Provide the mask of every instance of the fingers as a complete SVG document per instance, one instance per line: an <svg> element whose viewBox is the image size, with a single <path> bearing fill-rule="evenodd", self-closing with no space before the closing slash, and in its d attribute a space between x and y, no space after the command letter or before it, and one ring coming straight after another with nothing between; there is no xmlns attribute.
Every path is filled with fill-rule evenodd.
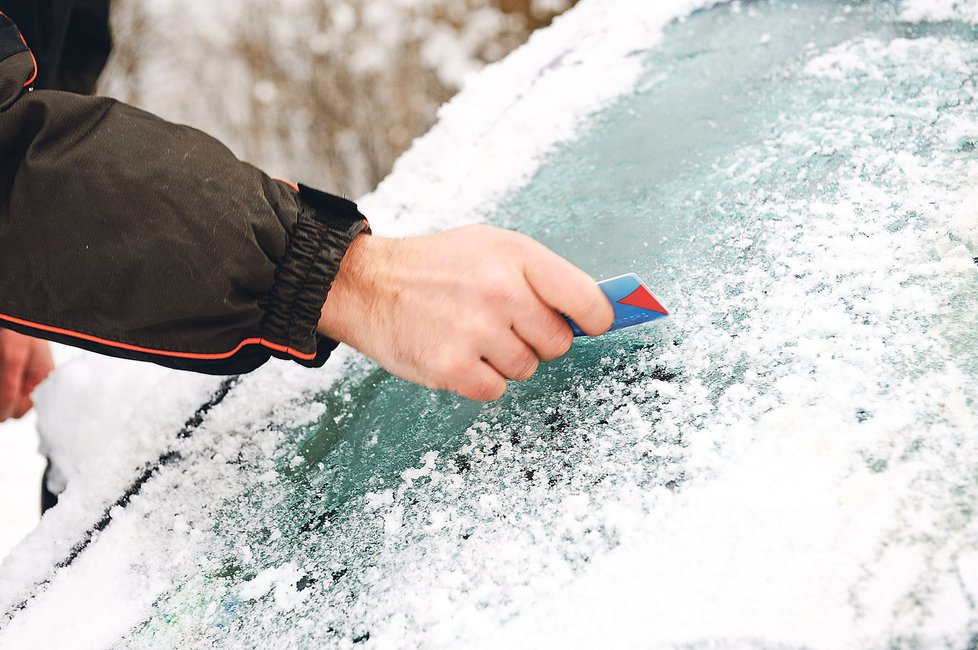
<svg viewBox="0 0 978 650"><path fill-rule="evenodd" d="M46 343L37 340L35 352L28 361L24 371L21 389L22 395L13 410L13 418L18 419L27 414L33 407L31 395L36 387L47 378L54 367L50 349Z"/></svg>
<svg viewBox="0 0 978 650"><path fill-rule="evenodd" d="M533 289L548 306L571 317L585 333L594 336L605 332L612 326L614 315L612 305L591 277L564 259L535 242L530 242L524 265L524 272L527 280Z"/></svg>
<svg viewBox="0 0 978 650"><path fill-rule="evenodd" d="M610 328L614 310L594 281L580 269L523 235L486 226L470 226L428 236L395 240L360 238L361 244L351 246L326 302L318 328L321 333L349 343L396 375L438 390L447 389L474 400L495 400L505 393L507 379L526 379L533 375L541 361L562 356L571 346L573 335L561 314L569 315L589 334L597 335Z"/></svg>
<svg viewBox="0 0 978 650"><path fill-rule="evenodd" d="M536 371L539 365L539 360L536 352L532 349L511 330L497 336L494 340L488 342L490 347L485 356L485 360L501 375L506 378L519 381L524 381L530 378Z"/></svg>
<svg viewBox="0 0 978 650"><path fill-rule="evenodd" d="M54 369L53 357L51 353L50 347L47 342L38 340L33 340L33 352L30 356L27 364L24 376L24 392L25 396L30 395L37 386L48 377L48 376Z"/></svg>
<svg viewBox="0 0 978 650"><path fill-rule="evenodd" d="M28 393L27 395L22 396L13 410L12 415L13 418L18 419L26 415L33 407L33 403Z"/></svg>
<svg viewBox="0 0 978 650"><path fill-rule="evenodd" d="M506 392L506 379L523 380L529 379L535 372L539 364L536 354L515 333L509 332L508 336L502 336L492 345L493 349L482 359L477 362L469 364L463 369L457 369L446 376L444 385L450 390L465 398L477 401L493 401L500 398Z"/></svg>
<svg viewBox="0 0 978 650"><path fill-rule="evenodd" d="M29 394L48 376L54 367L50 348L46 342L29 337L7 330L0 330L0 422L10 418L20 418L34 406Z"/></svg>
<svg viewBox="0 0 978 650"><path fill-rule="evenodd" d="M506 389L506 380L492 366L485 362L479 362L474 364L464 373L452 378L452 383L448 384L449 389L465 398L477 401L493 401L502 397Z"/></svg>
<svg viewBox="0 0 978 650"><path fill-rule="evenodd" d="M27 349L23 346L7 344L0 349L0 421L4 421L14 415L23 395L23 383L25 367L27 363Z"/></svg>
<svg viewBox="0 0 978 650"><path fill-rule="evenodd" d="M540 361L549 361L562 356L569 351L573 343L573 333L566 320L551 308L541 302L536 296L532 297L515 317L513 325L513 329L517 336L533 350Z"/></svg>
<svg viewBox="0 0 978 650"><path fill-rule="evenodd" d="M507 387L507 379L523 381L530 378L537 370L539 362L536 352L511 330L493 337L484 339L480 342L488 350L480 360L474 353L459 354L457 349L445 356L438 373L429 377L424 383L433 388L444 388L474 401L492 401L501 398Z"/></svg>

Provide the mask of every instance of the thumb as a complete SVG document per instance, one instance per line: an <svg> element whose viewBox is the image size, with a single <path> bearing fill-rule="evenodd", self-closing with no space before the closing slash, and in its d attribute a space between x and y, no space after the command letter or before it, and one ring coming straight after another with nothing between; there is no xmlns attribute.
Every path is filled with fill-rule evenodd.
<svg viewBox="0 0 978 650"><path fill-rule="evenodd" d="M542 301L552 308L570 317L588 334L594 336L605 332L611 327L614 317L613 307L595 281L589 275L566 260L543 246L533 241L524 263L524 273L527 280Z"/></svg>

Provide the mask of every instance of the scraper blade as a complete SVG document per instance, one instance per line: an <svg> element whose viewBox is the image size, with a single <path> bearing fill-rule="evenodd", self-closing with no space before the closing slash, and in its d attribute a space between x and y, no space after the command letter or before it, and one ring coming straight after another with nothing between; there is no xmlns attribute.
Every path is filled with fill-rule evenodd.
<svg viewBox="0 0 978 650"><path fill-rule="evenodd" d="M659 302L640 278L634 273L629 273L599 282L599 286L612 304L614 309L614 321L609 331L613 331L666 317L669 313ZM571 318L567 318L575 336L587 336Z"/></svg>

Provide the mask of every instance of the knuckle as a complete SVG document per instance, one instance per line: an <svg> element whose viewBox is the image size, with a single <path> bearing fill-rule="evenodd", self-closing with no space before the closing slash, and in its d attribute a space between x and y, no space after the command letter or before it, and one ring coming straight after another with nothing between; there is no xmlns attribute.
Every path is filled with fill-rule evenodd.
<svg viewBox="0 0 978 650"><path fill-rule="evenodd" d="M472 387L472 394L473 398L479 401L493 401L501 397L505 391L505 383L486 379L478 382Z"/></svg>
<svg viewBox="0 0 978 650"><path fill-rule="evenodd" d="M494 337L494 333L491 327L487 323L480 321L470 320L459 326L459 331L463 344L475 347L477 349L483 347L483 343L490 340Z"/></svg>
<svg viewBox="0 0 978 650"><path fill-rule="evenodd" d="M50 376L51 369L46 367L41 368L30 368L26 374L26 379L29 385L36 386L40 384Z"/></svg>
<svg viewBox="0 0 978 650"><path fill-rule="evenodd" d="M464 359L460 358L450 362L448 369L450 380L457 382L465 380L473 371L473 363Z"/></svg>
<svg viewBox="0 0 978 650"><path fill-rule="evenodd" d="M24 358L23 352L18 346L9 344L0 347L0 360L6 365L14 365Z"/></svg>
<svg viewBox="0 0 978 650"><path fill-rule="evenodd" d="M467 365L460 357L453 355L448 355L442 359L439 365L438 370L442 383L455 383L460 377L464 377L468 371Z"/></svg>
<svg viewBox="0 0 978 650"><path fill-rule="evenodd" d="M515 288L509 278L500 272L486 273L481 285L481 290L483 298L497 307L501 307L513 305L516 301L517 296Z"/></svg>
<svg viewBox="0 0 978 650"><path fill-rule="evenodd" d="M517 380L524 381L532 377L535 373L539 366L539 361L535 355L526 351L521 353L515 360L513 364L515 371L512 378Z"/></svg>
<svg viewBox="0 0 978 650"><path fill-rule="evenodd" d="M18 404L13 413L12 418L19 419L26 415L33 407L33 402L29 400L22 400L21 404Z"/></svg>
<svg viewBox="0 0 978 650"><path fill-rule="evenodd" d="M434 372L430 372L421 376L420 383L427 388L435 391L442 390L452 390L451 386L443 375Z"/></svg>
<svg viewBox="0 0 978 650"><path fill-rule="evenodd" d="M504 393L506 387L505 382L502 378L473 372L463 377L459 377L450 390L468 399L485 402L497 399Z"/></svg>
<svg viewBox="0 0 978 650"><path fill-rule="evenodd" d="M581 308L585 320L594 328L603 331L610 327L614 319L613 311L605 298L596 298L589 299Z"/></svg>
<svg viewBox="0 0 978 650"><path fill-rule="evenodd" d="M573 343L573 333L568 326L562 324L552 335L548 343L548 351L552 354L551 358L557 358L567 354L571 348Z"/></svg>
<svg viewBox="0 0 978 650"><path fill-rule="evenodd" d="M460 393L464 397L480 402L491 401L491 397L489 396L485 387L483 386L474 386L465 391Z"/></svg>
<svg viewBox="0 0 978 650"><path fill-rule="evenodd" d="M505 246L508 250L518 253L525 253L529 243L533 241L530 237L512 230L498 229L498 234L501 244Z"/></svg>
<svg viewBox="0 0 978 650"><path fill-rule="evenodd" d="M451 390L458 376L459 362L455 355L447 353L443 353L435 358L427 367L427 372L423 373L425 385L435 390Z"/></svg>
<svg viewBox="0 0 978 650"><path fill-rule="evenodd" d="M460 227L457 231L466 238L477 241L482 245L486 247L494 248L498 247L500 238L500 229L484 224L470 224Z"/></svg>
<svg viewBox="0 0 978 650"><path fill-rule="evenodd" d="M6 406L14 403L20 396L12 386L3 386L0 390L0 410L6 410Z"/></svg>
<svg viewBox="0 0 978 650"><path fill-rule="evenodd" d="M599 300L592 296L589 295L585 296L581 296L580 309L586 318L594 318L598 316L600 311L601 306Z"/></svg>

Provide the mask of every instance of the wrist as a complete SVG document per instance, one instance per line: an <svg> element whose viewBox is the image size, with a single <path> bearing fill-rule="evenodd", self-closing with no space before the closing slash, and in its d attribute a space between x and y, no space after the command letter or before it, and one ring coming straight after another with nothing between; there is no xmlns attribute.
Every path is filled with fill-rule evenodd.
<svg viewBox="0 0 978 650"><path fill-rule="evenodd" d="M373 293L373 271L376 267L375 261L383 245L383 239L364 233L354 238L341 261L338 271L322 308L317 330L320 334L329 338L356 346L355 342L357 332L366 322L366 317L370 310L371 297Z"/></svg>

